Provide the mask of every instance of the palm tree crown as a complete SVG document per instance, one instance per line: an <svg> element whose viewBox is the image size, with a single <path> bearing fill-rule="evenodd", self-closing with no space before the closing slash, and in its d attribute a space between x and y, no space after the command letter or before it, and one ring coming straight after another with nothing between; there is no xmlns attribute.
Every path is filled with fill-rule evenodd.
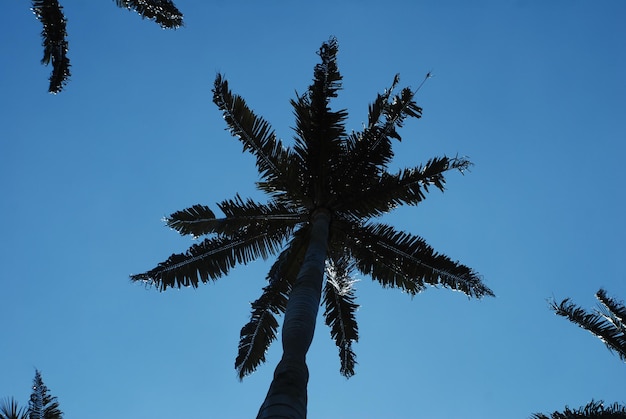
<svg viewBox="0 0 626 419"><path fill-rule="evenodd" d="M225 275L237 264L245 264L259 257L278 255L267 276L268 281L259 299L252 303L251 321L242 328L236 365L240 378L253 371L265 358L265 352L276 336L278 325L275 315L284 313L311 238L315 215L324 212L329 218L325 271L326 281L323 291L324 317L340 353L341 373L348 377L354 374L355 357L351 344L358 339L353 274L357 272L368 275L383 286L397 288L413 296L430 284L458 290L472 297L494 296L473 270L433 250L422 238L372 220L401 204L416 205L423 200L430 187L444 191L444 173L454 169L464 172L471 163L464 158L435 157L421 165L392 173L386 170L393 156L391 139L401 139L397 130L408 117L420 118L422 110L414 101L415 92L407 87L394 94L399 78L395 77L391 86L370 105L367 125L359 132L347 133L344 127L347 111L332 111L328 105L341 88L341 76L337 67L338 42L332 37L319 51L321 62L315 66L313 81L306 93L291 101L296 118L295 143L290 148L284 145L266 121L250 110L243 99L230 91L226 80L218 74L213 87L213 101L221 111L232 135L241 141L244 149L255 156L260 179L256 186L269 196L267 204L236 196L217 204L224 216L218 218L208 206L198 205L171 214L166 220L167 225L184 235L210 236L181 254L174 254L149 272L130 276L133 281L144 281L165 291L168 287L196 286Z"/></svg>
<svg viewBox="0 0 626 419"><path fill-rule="evenodd" d="M467 159L442 157L434 158L422 165L392 173L386 169L393 156L391 139L401 140L397 130L408 117L420 118L422 109L414 102L415 92L406 87L394 95L398 79L370 105L367 125L359 132L346 133L344 126L346 110L332 111L329 105L340 89L342 78L337 67L337 42L333 37L318 51L322 62L315 66L313 81L306 93L291 101L296 118L295 141L292 147L284 146L267 122L250 110L243 99L229 90L227 81L217 75L213 90L213 101L222 112L231 133L242 142L244 150L255 156L260 179L256 186L268 195L268 203L262 203L236 196L217 205L225 217L217 218L209 207L198 205L174 213L166 219L168 225L184 235L210 236L183 254L175 254L148 272L131 276L133 280L146 282L164 290L170 287L193 286L221 277L237 264L245 264L256 258L278 255L267 276L268 281L260 298L253 303L251 319L242 329L236 365L240 378L252 372L265 358L265 352L276 336L278 325L275 314L285 313L282 337L283 354L258 417L306 417L308 371L305 358L312 339L318 307L322 301L325 319L339 351L342 374L348 377L354 374L355 358L351 343L358 340L353 274L357 270L386 286L398 288L414 296L428 285L438 285L463 292L472 298L493 295L473 270L433 250L423 239L372 220L402 204L417 205L431 186L444 190L444 173L452 169L463 171L471 165Z"/></svg>

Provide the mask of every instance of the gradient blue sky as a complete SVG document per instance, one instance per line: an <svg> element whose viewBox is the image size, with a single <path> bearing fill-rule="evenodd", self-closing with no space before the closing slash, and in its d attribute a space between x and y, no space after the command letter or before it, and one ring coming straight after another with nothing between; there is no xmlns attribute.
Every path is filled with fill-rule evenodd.
<svg viewBox="0 0 626 419"><path fill-rule="evenodd" d="M162 226L161 217L197 203L212 204L235 194L259 198L253 159L230 137L209 93L216 72L223 72L237 92L289 142L293 120L289 99L309 85L318 47L333 34L339 40L344 89L334 105L351 111L347 129L359 129L366 116L367 106L400 72L402 85L417 86L429 70L435 74L417 95L425 117L407 122L393 167L415 166L435 155L468 155L476 165L468 175L450 174L446 194L433 191L421 206L398 209L384 220L424 238L437 249L479 271L498 297L477 301L447 290L432 288L412 299L362 277L357 285L360 334L357 375L348 381L339 374L339 360L327 327L320 321L310 355L309 414L310 418L523 418L597 400L626 402L626 368L600 341L549 311L546 299L570 297L589 309L595 305L594 293L602 286L617 298L626 298L626 229L623 162L626 151L626 1L538 1L405 1L288 1L175 2L185 15L186 27L168 32L107 0L65 0L73 76L65 92L55 96L46 93L50 69L41 66L40 27L25 1L4 2L5 22L0 28L0 171L2 235L0 246L0 313L3 323L0 345L0 397L13 396L26 405L36 366L69 419L250 418L256 414L280 354L280 344L273 344L266 364L241 384L233 368L241 326L248 321L249 303L259 296L270 261L253 262L211 285L162 293L129 282L128 275L143 271L193 243Z"/></svg>

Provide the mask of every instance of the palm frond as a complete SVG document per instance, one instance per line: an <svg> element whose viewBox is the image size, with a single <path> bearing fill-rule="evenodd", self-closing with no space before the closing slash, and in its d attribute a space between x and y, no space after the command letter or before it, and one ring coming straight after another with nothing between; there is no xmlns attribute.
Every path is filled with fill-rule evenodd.
<svg viewBox="0 0 626 419"><path fill-rule="evenodd" d="M55 94L60 92L66 84L70 76L70 61L67 56L68 48L66 25L66 19L62 11L62 7L57 0L32 0L32 9L38 20L42 23L43 27L41 34L43 42L44 52L41 63L45 65L52 64L52 72L49 81L49 92Z"/></svg>
<svg viewBox="0 0 626 419"><path fill-rule="evenodd" d="M183 26L183 15L171 0L114 0L118 7L133 10L139 14L143 18L153 20L163 28L174 29Z"/></svg>
<svg viewBox="0 0 626 419"><path fill-rule="evenodd" d="M265 361L265 355L270 345L276 338L276 334L278 327L278 323L275 316L284 312L287 304L289 288L287 281L275 281L264 287L261 297L251 304L252 308L251 319L241 330L237 357L235 363L235 367L240 379L255 371L258 366Z"/></svg>
<svg viewBox="0 0 626 419"><path fill-rule="evenodd" d="M471 162L464 158L450 158L445 156L440 158L433 158L424 165L409 169L404 169L395 174L384 173L372 180L369 185L364 183L357 187L353 185L347 185L346 189L337 191L337 200L341 204L334 207L337 212L346 212L360 218L367 218L381 215L402 204L416 205L425 199L426 195L429 191L429 187L433 186L441 191L445 191L445 172L456 169L462 172L466 170L471 166ZM361 181L366 182L367 178Z"/></svg>
<svg viewBox="0 0 626 419"><path fill-rule="evenodd" d="M567 318L571 322L590 332L601 340L611 352L615 352L621 360L626 362L626 335L623 324L618 316L614 316L609 307L617 308L617 314L623 317L624 306L612 300L609 301L604 290L600 290L596 296L602 303L609 302L605 307L609 310L608 314L603 313L601 309L597 309L593 312L589 312L571 302L569 298L564 300L557 304L555 301L551 301L550 305L557 315Z"/></svg>
<svg viewBox="0 0 626 419"><path fill-rule="evenodd" d="M278 229L287 229L300 222L305 221L304 215L293 211L288 207L278 202L271 202L267 204L257 203L249 199L245 201L238 195L234 199L221 202L218 206L226 216L225 218L216 218L214 213L207 206L195 205L184 210L175 212L166 218L167 225L183 235L192 235L196 237L209 233L224 234L228 236L232 236L253 230L258 231L274 231Z"/></svg>
<svg viewBox="0 0 626 419"><path fill-rule="evenodd" d="M222 75L218 74L215 79L213 91L213 101L222 113L231 134L242 142L244 151L249 151L256 157L258 170L263 179L279 183L284 180L286 169L291 161L288 151L276 137L269 123L262 118L257 116L247 105L241 96L233 94L229 89L227 80L223 79Z"/></svg>
<svg viewBox="0 0 626 419"><path fill-rule="evenodd" d="M341 364L340 373L348 378L354 375L354 368L356 364L356 356L352 348L352 342L358 341L358 327L355 316L356 311L359 307L355 302L355 295L353 285L354 281L350 275L354 264L346 257L329 260L326 269L326 276L327 280L324 288L323 303L325 307L324 315L326 324L331 328L331 336L337 345Z"/></svg>
<svg viewBox="0 0 626 419"><path fill-rule="evenodd" d="M0 419L28 419L28 410L24 407L20 407L17 401L13 398L6 398L0 402Z"/></svg>
<svg viewBox="0 0 626 419"><path fill-rule="evenodd" d="M611 405L605 406L602 400L596 402L593 399L589 404L577 409L570 409L567 405L563 412L556 411L549 415L547 415L540 413L536 413L531 416L531 419L579 419L604 418L609 419L626 418L626 406L615 403Z"/></svg>
<svg viewBox="0 0 626 419"><path fill-rule="evenodd" d="M393 156L390 139L402 140L397 130L402 127L407 117L421 118L422 108L418 106L414 100L415 92L407 87L403 88L399 94L392 95L399 81L399 75L396 75L391 86L382 94L378 94L376 100L370 105L368 115L368 125L359 133L351 137L349 147L352 153L363 157L360 161L374 162L379 168L384 168Z"/></svg>
<svg viewBox="0 0 626 419"><path fill-rule="evenodd" d="M600 310L604 317L613 324L615 328L620 330L624 334L626 335L626 306L621 302L619 302L612 298L608 297L604 289L600 289L596 294L596 298L599 300L603 307Z"/></svg>
<svg viewBox="0 0 626 419"><path fill-rule="evenodd" d="M294 283L306 250L306 236L307 228L302 228L296 232L286 249L282 251L268 273L267 277L269 284L263 288L262 296L252 304L252 312L250 320L241 330L239 347L235 365L240 379L256 370L259 365L265 361L265 354L271 344L275 339L278 325L275 318L275 314L280 314L285 312L288 296Z"/></svg>
<svg viewBox="0 0 626 419"><path fill-rule="evenodd" d="M328 191L323 187L332 172L332 168L329 162L336 161L343 147L342 143L345 133L344 122L348 114L345 110L331 111L329 105L330 99L337 96L337 92L341 89L341 82L342 78L337 66L338 43L334 37L323 44L319 51L321 62L315 66L313 83L304 94L291 101L296 119L294 151L300 162L301 169L305 172L302 176L311 180L305 193L313 197L313 202L323 202Z"/></svg>
<svg viewBox="0 0 626 419"><path fill-rule="evenodd" d="M200 282L206 283L210 279L215 280L226 274L237 264L246 264L260 257L265 258L277 252L288 231L274 231L272 236L266 232L259 232L255 235L244 235L228 237L222 236L205 239L202 243L192 245L185 253L172 255L165 261L160 263L153 269L142 274L131 275L131 281L139 281L158 287L162 292L169 287L197 287Z"/></svg>
<svg viewBox="0 0 626 419"><path fill-rule="evenodd" d="M426 285L441 286L465 293L469 297L480 298L484 296L494 296L493 292L481 282L479 275L470 268L452 260L445 255L436 253L421 237L397 231L392 227L384 224L372 223L362 226L356 226L346 234L346 239L349 243L351 251L356 261L357 268L364 274L369 275L386 287L398 287L412 295L424 290Z"/></svg>

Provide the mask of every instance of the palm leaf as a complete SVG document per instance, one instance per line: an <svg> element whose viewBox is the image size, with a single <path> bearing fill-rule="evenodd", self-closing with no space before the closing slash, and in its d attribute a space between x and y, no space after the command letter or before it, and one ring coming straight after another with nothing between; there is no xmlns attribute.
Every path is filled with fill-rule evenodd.
<svg viewBox="0 0 626 419"><path fill-rule="evenodd" d="M41 63L45 65L52 64L52 71L49 81L49 93L58 93L62 90L70 76L70 61L67 56L68 48L66 25L66 19L62 11L62 7L57 0L32 0L32 9L38 20L42 23L43 27L41 34L43 42L44 52Z"/></svg>
<svg viewBox="0 0 626 419"><path fill-rule="evenodd" d="M153 20L163 28L174 29L183 26L183 16L171 0L115 0L118 7L133 10L139 14L143 18Z"/></svg>
<svg viewBox="0 0 626 419"><path fill-rule="evenodd" d="M604 304L604 308L594 310L594 312L588 312L566 299L558 304L554 301L550 302L551 307L557 315L567 318L570 321L587 330L604 342L607 348L612 352L617 353L621 360L626 362L626 332L623 321L625 308L623 304L618 303L606 297L605 291L601 289L595 296Z"/></svg>
<svg viewBox="0 0 626 419"><path fill-rule="evenodd" d="M235 363L235 367L238 373L240 379L256 370L257 366L266 361L265 355L270 345L276 338L276 334L278 327L278 323L275 316L280 313L284 313L287 304L288 296L288 283L285 281L275 281L264 287L261 297L251 304L252 308L251 320L241 329L238 353Z"/></svg>
<svg viewBox="0 0 626 419"><path fill-rule="evenodd" d="M0 402L0 419L28 419L28 410L24 407L20 408L17 402L14 398L6 398Z"/></svg>
<svg viewBox="0 0 626 419"><path fill-rule="evenodd" d="M254 235L245 234L229 237L222 236L206 239L202 243L192 245L185 253L172 255L165 261L160 263L153 269L142 274L131 275L131 281L140 281L156 286L162 291L170 287L197 287L200 282L206 283L210 279L215 280L226 274L237 264L246 264L259 257L266 258L271 254L275 254L289 231L282 230L271 232L258 232Z"/></svg>
<svg viewBox="0 0 626 419"><path fill-rule="evenodd" d="M344 257L328 261L326 273L327 280L324 289L323 304L325 308L324 315L326 324L331 328L331 336L334 340L339 350L340 363L340 373L348 378L354 375L354 369L356 362L356 356L352 348L352 342L358 341L358 326L355 317L355 313L359 306L354 303L355 297L353 285L354 281L350 276L353 265L349 258Z"/></svg>
<svg viewBox="0 0 626 419"><path fill-rule="evenodd" d="M626 406L615 403L611 405L605 406L603 401L595 401L593 400L583 407L576 409L570 409L567 405L563 412L556 411L549 415L538 413L532 414L531 419L582 419L586 418L590 419L595 418L604 418L609 419L626 418Z"/></svg>
<svg viewBox="0 0 626 419"><path fill-rule="evenodd" d="M408 117L421 118L422 108L418 106L414 100L415 92L408 88L403 88L399 94L391 96L399 81L400 76L396 75L391 86L383 94L379 94L374 102L370 105L368 115L368 125L362 132L351 137L349 144L349 149L353 154L362 157L355 162L374 162L380 168L384 168L393 156L390 139L402 140L397 131Z"/></svg>
<svg viewBox="0 0 626 419"><path fill-rule="evenodd" d="M445 181L444 172L455 169L464 172L471 164L468 159L458 158L449 158L445 156L441 158L433 158L424 165L409 169L404 169L395 174L384 173L370 181L370 185L364 183L369 179L361 179L361 186L349 185L345 190L341 189L337 192L337 201L341 203L335 206L336 211L348 213L359 218L367 218L381 215L403 204L416 205L426 198L425 193L429 192L429 187L433 186L442 191L445 189Z"/></svg>
<svg viewBox="0 0 626 419"><path fill-rule="evenodd" d="M298 166L301 170L300 176L310 180L304 193L312 198L314 202L325 202L325 196L329 191L325 187L332 172L332 167L328 162L335 161L343 148L342 140L345 135L344 121L347 117L346 110L331 111L329 107L330 99L337 96L337 92L341 89L341 82L342 78L337 66L338 45L336 39L331 38L328 42L324 43L318 52L322 62L315 66L313 83L304 94L291 101L296 119L294 152L298 156L299 162Z"/></svg>
<svg viewBox="0 0 626 419"><path fill-rule="evenodd" d="M252 304L252 312L250 321L241 329L238 353L235 364L240 379L256 370L259 365L265 361L265 354L271 344L275 339L278 326L275 315L285 312L288 295L295 280L306 251L306 237L307 227L296 232L288 247L281 253L271 268L268 275L269 285L263 288L262 296Z"/></svg>
<svg viewBox="0 0 626 419"><path fill-rule="evenodd" d="M600 301L603 306L600 311L605 318L613 324L615 328L620 330L624 334L626 335L626 306L622 303L608 297L604 289L600 289L596 294L596 298Z"/></svg>
<svg viewBox="0 0 626 419"><path fill-rule="evenodd" d="M215 79L213 91L213 101L222 112L231 134L242 142L244 151L249 151L257 158L257 167L263 179L279 183L284 180L287 168L291 162L288 151L283 146L281 141L277 139L274 132L268 122L254 113L239 95L234 95L229 89L227 81L219 73Z"/></svg>
<svg viewBox="0 0 626 419"><path fill-rule="evenodd" d="M225 218L215 218L215 214L207 206L195 205L184 210L173 213L166 219L167 225L183 235L189 234L198 237L205 234L214 233L230 236L241 234L244 230L248 232L252 229L259 231L274 231L278 229L287 229L298 223L306 220L303 214L292 212L292 209L278 202L271 202L267 204L257 203L249 199L245 201L238 195L234 199L221 202L218 206L226 216Z"/></svg>
<svg viewBox="0 0 626 419"><path fill-rule="evenodd" d="M364 274L369 275L386 287L398 287L413 295L425 289L425 285L441 286L462 292L471 297L493 296L492 291L483 284L480 277L470 268L452 260L446 256L435 252L422 238L403 232L399 232L390 226L376 223L372 223L361 227L353 228L346 237L356 261L357 268Z"/></svg>

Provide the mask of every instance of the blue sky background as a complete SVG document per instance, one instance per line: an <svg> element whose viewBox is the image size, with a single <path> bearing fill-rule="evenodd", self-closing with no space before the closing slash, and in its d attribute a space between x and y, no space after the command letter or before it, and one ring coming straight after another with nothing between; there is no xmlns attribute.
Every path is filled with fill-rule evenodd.
<svg viewBox="0 0 626 419"><path fill-rule="evenodd" d="M626 89L626 3L622 1L480 1L470 6L460 1L287 1L175 2L185 15L186 27L168 32L107 0L64 0L73 76L63 94L47 94L48 68L41 66L40 26L25 1L6 2L0 33L0 174L2 231L0 245L0 316L4 322L0 342L0 396L14 396L25 406L36 366L68 418L247 418L255 416L280 355L280 343L273 344L266 364L240 384L233 369L240 328L249 320L249 303L259 296L271 260L252 263L211 285L162 293L129 282L128 274L142 272L193 243L162 226L161 217L198 203L211 205L236 193L258 198L254 161L227 132L210 92L216 72L223 72L237 92L289 142L294 124L289 99L309 85L319 46L332 35L338 37L344 89L333 105L351 111L347 129L359 129L367 114L367 106L400 72L402 85L418 86L429 70L434 74L417 95L425 117L407 122L393 167L415 166L436 155L468 155L476 165L468 175L450 173L446 194L433 191L421 206L402 208L384 218L398 228L423 236L434 248L478 270L498 297L477 301L447 290L431 288L413 299L361 276L357 285L360 335L357 374L348 381L339 374L339 359L327 327L320 321L310 353L309 414L310 418L528 418L531 414L584 405L592 399L626 403L626 367L595 338L549 311L547 299L568 297L590 309L600 286L619 299L626 298L624 188Z"/></svg>

